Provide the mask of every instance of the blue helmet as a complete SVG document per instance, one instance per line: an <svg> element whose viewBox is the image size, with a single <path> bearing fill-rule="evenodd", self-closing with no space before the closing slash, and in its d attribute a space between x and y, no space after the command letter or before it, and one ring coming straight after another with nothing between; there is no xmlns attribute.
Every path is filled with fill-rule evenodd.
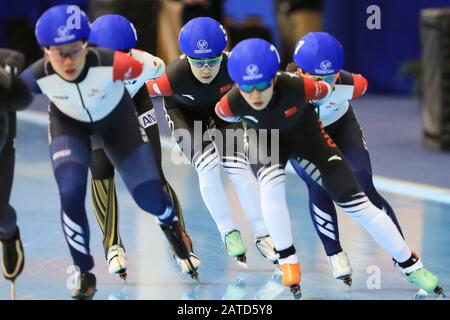
<svg viewBox="0 0 450 320"><path fill-rule="evenodd" d="M208 17L199 17L191 20L184 25L179 34L179 42L180 48L187 56L198 59L209 58L221 54L227 44L227 38L225 29L220 23L213 19Z"/></svg>
<svg viewBox="0 0 450 320"><path fill-rule="evenodd" d="M342 46L336 38L330 34L325 32L310 32L299 40L296 45L294 55L294 62L303 70L311 74L318 75L328 75L336 73L343 67L344 59L344 54Z"/></svg>
<svg viewBox="0 0 450 320"><path fill-rule="evenodd" d="M135 47L137 42L137 36L135 28L131 22L123 16L114 14L107 14L96 19L91 25L91 32L89 36L89 42L97 46L109 48L115 50L128 50Z"/></svg>
<svg viewBox="0 0 450 320"><path fill-rule="evenodd" d="M240 41L232 50L229 56L227 65L229 74L233 81L240 85L245 84L254 84L259 82L271 80L276 74L280 65L280 56L275 46L265 40L256 38Z"/></svg>
<svg viewBox="0 0 450 320"><path fill-rule="evenodd" d="M50 8L44 12L36 23L35 30L36 39L40 46L55 46L75 42L81 40L87 40L90 32L90 27L87 15L77 5L59 5Z"/></svg>

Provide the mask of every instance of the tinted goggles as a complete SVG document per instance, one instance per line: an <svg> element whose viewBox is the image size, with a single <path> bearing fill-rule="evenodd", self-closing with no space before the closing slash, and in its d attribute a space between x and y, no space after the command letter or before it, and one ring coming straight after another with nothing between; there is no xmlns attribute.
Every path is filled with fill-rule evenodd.
<svg viewBox="0 0 450 320"><path fill-rule="evenodd" d="M188 62L194 67L201 70L207 66L210 70L211 69L218 65L222 61L222 57L220 54L220 56L208 59L195 59L188 57Z"/></svg>
<svg viewBox="0 0 450 320"><path fill-rule="evenodd" d="M239 85L240 90L241 90L247 93L250 93L255 89L259 91L263 91L270 87L272 83L272 80L268 80L270 81L264 81L249 85L245 84Z"/></svg>

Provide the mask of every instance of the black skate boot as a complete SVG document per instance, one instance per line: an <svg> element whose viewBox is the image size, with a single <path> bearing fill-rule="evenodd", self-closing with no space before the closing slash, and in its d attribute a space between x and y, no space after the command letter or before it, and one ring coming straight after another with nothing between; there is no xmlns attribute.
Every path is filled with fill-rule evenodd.
<svg viewBox="0 0 450 320"><path fill-rule="evenodd" d="M181 269L183 274L187 274L193 279L199 281L198 274L198 270L201 264L199 257L194 253L193 248L192 241L187 232L182 225L180 225L182 238L184 243L185 243L189 252L189 259L181 260L175 253L173 256L175 260Z"/></svg>
<svg viewBox="0 0 450 320"><path fill-rule="evenodd" d="M3 275L6 279L14 282L19 275L23 269L24 265L24 253L22 243L21 241L19 228L18 227L13 237L7 240L2 240L3 260L2 267Z"/></svg>
<svg viewBox="0 0 450 320"><path fill-rule="evenodd" d="M87 272L83 272L79 274L79 278L77 284L77 288L75 288L72 292L72 297L73 299L84 300L88 300L92 299L95 293L96 289L96 278L94 274Z"/></svg>
<svg viewBox="0 0 450 320"><path fill-rule="evenodd" d="M193 253L192 248L192 243L190 238L182 227L177 218L168 225L161 224L160 226L162 230L169 242L175 255L175 259L180 266L183 273L188 274L192 279L198 280L198 269L200 265L200 261L198 257Z"/></svg>

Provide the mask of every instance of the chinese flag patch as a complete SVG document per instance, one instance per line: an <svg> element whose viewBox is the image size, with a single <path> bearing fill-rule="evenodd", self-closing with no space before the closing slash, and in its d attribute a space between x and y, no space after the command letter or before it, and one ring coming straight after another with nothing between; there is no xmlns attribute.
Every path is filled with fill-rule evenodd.
<svg viewBox="0 0 450 320"><path fill-rule="evenodd" d="M296 106L294 106L290 108L285 110L284 113L286 118L290 117L296 113L297 113L298 109Z"/></svg>

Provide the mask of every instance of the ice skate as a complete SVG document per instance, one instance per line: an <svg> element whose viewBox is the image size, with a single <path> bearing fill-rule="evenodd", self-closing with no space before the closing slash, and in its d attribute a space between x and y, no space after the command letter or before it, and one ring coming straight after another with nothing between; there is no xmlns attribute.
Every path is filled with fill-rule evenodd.
<svg viewBox="0 0 450 320"><path fill-rule="evenodd" d="M256 247L262 256L270 261L274 264L278 264L278 261L279 255L276 251L275 247L271 238L269 235L265 235L267 236L260 237L256 239L255 243Z"/></svg>
<svg viewBox="0 0 450 320"><path fill-rule="evenodd" d="M444 288L439 285L438 281L438 277L423 267L410 273L406 274L408 281L418 287L424 291L428 294L433 293L438 296L445 297Z"/></svg>
<svg viewBox="0 0 450 320"><path fill-rule="evenodd" d="M73 299L84 300L88 300L92 299L95 293L96 289L96 278L94 274L87 272L78 273L77 286L72 292L72 297Z"/></svg>
<svg viewBox="0 0 450 320"><path fill-rule="evenodd" d="M240 266L247 268L247 264L246 263L247 259L246 254L246 247L244 243L238 230L233 230L225 235L224 240L228 256L235 257L237 260Z"/></svg>
<svg viewBox="0 0 450 320"><path fill-rule="evenodd" d="M300 264L298 263L292 264L286 263L288 264L279 264L282 271L282 284L286 287L290 287L290 290L296 300L300 300L302 297L300 286L301 275Z"/></svg>
<svg viewBox="0 0 450 320"><path fill-rule="evenodd" d="M332 269L333 275L335 279L338 279L343 281L346 286L351 287L352 283L352 277L351 277L353 272L348 256L346 252L342 251L327 258Z"/></svg>
<svg viewBox="0 0 450 320"><path fill-rule="evenodd" d="M411 257L407 261L402 263L398 263L398 266L403 273L407 278L409 282L426 292L428 294L434 294L441 297L445 297L443 288L439 285L438 281L438 277L426 269L423 265L421 260L418 255L413 251ZM419 291L415 294L424 296L423 292Z"/></svg>
<svg viewBox="0 0 450 320"><path fill-rule="evenodd" d="M165 225L161 224L160 226L163 232L171 245L173 251L176 257L177 263L179 259L180 260L179 264L182 269L183 273L188 274L192 279L198 280L198 268L200 265L200 261L198 257L192 252L192 244L189 238L182 228L177 218L175 218L169 225Z"/></svg>
<svg viewBox="0 0 450 320"><path fill-rule="evenodd" d="M190 252L189 257L189 259L181 259L177 256L174 254L173 256L175 260L181 269L182 273L188 275L193 279L199 281L198 270L201 265L201 262L198 256L197 256L192 252Z"/></svg>
<svg viewBox="0 0 450 320"><path fill-rule="evenodd" d="M127 269L128 263L126 254L124 248L120 245L112 245L108 250L107 256L108 270L110 274L118 274L120 278L126 281L127 273Z"/></svg>
<svg viewBox="0 0 450 320"><path fill-rule="evenodd" d="M3 254L2 263L2 269L3 275L6 279L11 281L10 295L12 300L15 300L16 292L16 286L15 281L22 271L24 266L24 253L22 243L21 241L19 228L17 228L16 232L10 239L1 241L2 243L2 250Z"/></svg>

